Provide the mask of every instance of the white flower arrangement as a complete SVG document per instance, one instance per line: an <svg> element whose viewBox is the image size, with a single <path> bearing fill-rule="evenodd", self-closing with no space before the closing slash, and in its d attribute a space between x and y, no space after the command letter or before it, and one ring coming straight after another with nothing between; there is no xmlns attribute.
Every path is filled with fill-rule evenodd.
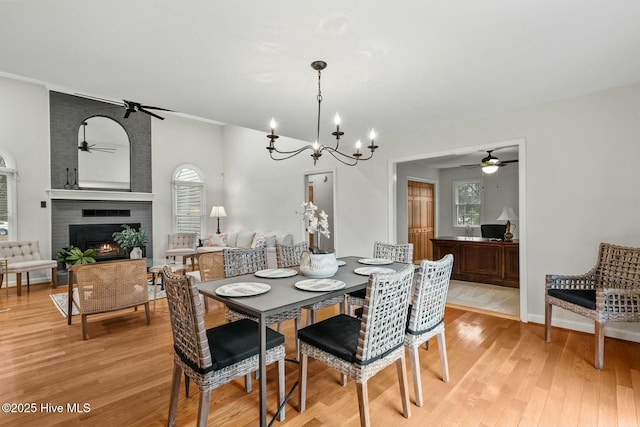
<svg viewBox="0 0 640 427"><path fill-rule="evenodd" d="M318 207L310 201L308 202L303 202L301 206L303 210L302 214L305 225L305 229L307 234L307 246L309 243L309 234L315 234L317 236L316 246L308 248L313 254L327 253L327 251L319 249L319 239L321 234L329 239L330 236L328 216L323 210L318 214Z"/></svg>

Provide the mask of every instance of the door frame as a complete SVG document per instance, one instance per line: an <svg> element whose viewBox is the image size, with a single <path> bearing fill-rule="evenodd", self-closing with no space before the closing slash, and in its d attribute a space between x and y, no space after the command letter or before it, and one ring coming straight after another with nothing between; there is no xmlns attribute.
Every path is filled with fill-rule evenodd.
<svg viewBox="0 0 640 427"><path fill-rule="evenodd" d="M397 238L397 204L398 200L397 193L397 164L405 162L454 155L459 155L490 150L497 146L518 146L518 160L519 200L518 204L519 224L519 270L520 282L519 293L520 301L519 314L521 322L528 323L528 295L527 260L527 213L526 204L527 200L526 193L526 137L502 141L495 141L491 143L452 149L437 152L427 153L388 159L388 166L388 235L389 241L394 242Z"/></svg>

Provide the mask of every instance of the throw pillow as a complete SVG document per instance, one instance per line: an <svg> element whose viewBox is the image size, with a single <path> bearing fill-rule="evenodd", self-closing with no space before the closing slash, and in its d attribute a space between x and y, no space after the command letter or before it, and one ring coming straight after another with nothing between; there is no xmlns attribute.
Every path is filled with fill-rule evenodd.
<svg viewBox="0 0 640 427"><path fill-rule="evenodd" d="M218 234L212 235L212 246L216 246L225 247L227 246L226 239L226 233L221 233L223 234Z"/></svg>
<svg viewBox="0 0 640 427"><path fill-rule="evenodd" d="M228 232L226 240L227 246L232 247L237 247L238 232Z"/></svg>
<svg viewBox="0 0 640 427"><path fill-rule="evenodd" d="M262 233L256 233L252 242L251 247L252 248L266 247L267 243L267 236Z"/></svg>
<svg viewBox="0 0 640 427"><path fill-rule="evenodd" d="M244 232L239 232L237 238L236 247L247 249L250 249L255 235L255 231L242 231Z"/></svg>

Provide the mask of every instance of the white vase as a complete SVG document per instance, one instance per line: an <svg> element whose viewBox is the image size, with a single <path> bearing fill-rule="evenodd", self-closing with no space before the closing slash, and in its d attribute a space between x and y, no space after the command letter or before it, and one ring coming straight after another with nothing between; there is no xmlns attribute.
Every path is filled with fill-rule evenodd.
<svg viewBox="0 0 640 427"><path fill-rule="evenodd" d="M130 254L130 258L133 259L138 259L142 258L142 249L139 247L135 247L131 249Z"/></svg>
<svg viewBox="0 0 640 427"><path fill-rule="evenodd" d="M324 278L331 277L338 271L338 264L334 253L320 254L314 254L306 251L301 254L300 263L300 271L304 276L312 278Z"/></svg>

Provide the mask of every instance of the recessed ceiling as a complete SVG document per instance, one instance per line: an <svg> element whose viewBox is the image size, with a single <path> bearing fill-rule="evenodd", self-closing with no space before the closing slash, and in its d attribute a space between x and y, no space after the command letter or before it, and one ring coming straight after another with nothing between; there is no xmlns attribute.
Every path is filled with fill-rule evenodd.
<svg viewBox="0 0 640 427"><path fill-rule="evenodd" d="M325 60L329 65L322 75L324 135L330 135L333 113L340 111L345 144L365 137L373 126L381 143L409 129L529 106L640 81L640 3L636 0L601 1L547 0L520 2L501 0L443 2L426 0L388 1L322 1L290 0L271 1L149 0L123 1L104 0L0 1L0 72L46 82L50 88L116 100L129 99L213 120L265 131L272 115L280 123L279 133L306 140L315 139L317 75L309 66L313 60Z"/></svg>

